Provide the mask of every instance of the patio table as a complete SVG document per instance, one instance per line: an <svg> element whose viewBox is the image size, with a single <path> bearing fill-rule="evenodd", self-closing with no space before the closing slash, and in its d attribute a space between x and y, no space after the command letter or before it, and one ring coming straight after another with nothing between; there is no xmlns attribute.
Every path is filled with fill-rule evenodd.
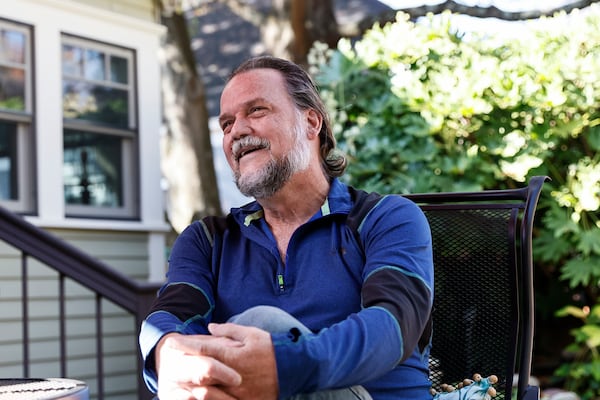
<svg viewBox="0 0 600 400"><path fill-rule="evenodd" d="M26 378L20 378L16 379L0 379L0 400L89 400L89 391L86 383L78 380L62 378L46 378L42 379Z"/></svg>

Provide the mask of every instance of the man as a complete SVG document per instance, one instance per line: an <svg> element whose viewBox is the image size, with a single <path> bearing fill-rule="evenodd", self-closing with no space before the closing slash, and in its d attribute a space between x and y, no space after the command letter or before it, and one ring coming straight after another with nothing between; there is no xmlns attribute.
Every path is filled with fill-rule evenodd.
<svg viewBox="0 0 600 400"><path fill-rule="evenodd" d="M347 186L338 179L345 169L346 159L335 151L335 142L326 110L310 77L299 66L278 58L260 57L249 60L236 69L222 92L220 122L223 133L223 149L241 192L257 200L234 210L225 218L209 218L191 224L179 237L171 252L168 278L142 328L140 340L148 386L162 399L341 399L362 398L406 400L429 399L428 363L433 274L430 229L419 207L400 196L382 196L355 229L346 221L357 205Z"/></svg>

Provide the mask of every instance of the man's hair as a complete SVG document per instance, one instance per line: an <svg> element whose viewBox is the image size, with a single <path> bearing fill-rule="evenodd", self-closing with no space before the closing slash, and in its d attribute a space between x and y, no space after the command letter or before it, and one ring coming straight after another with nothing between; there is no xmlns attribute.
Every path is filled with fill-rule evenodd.
<svg viewBox="0 0 600 400"><path fill-rule="evenodd" d="M322 166L326 174L331 178L341 176L344 172L347 164L346 159L343 154L339 153L336 149L336 141L333 133L329 116L325 106L311 77L306 71L296 64L287 60L270 56L260 56L251 58L244 62L233 71L229 78L230 79L239 74L251 70L264 68L277 70L281 73L285 80L288 93L297 107L301 110L314 109L322 118L322 125L319 133L320 147L320 154Z"/></svg>

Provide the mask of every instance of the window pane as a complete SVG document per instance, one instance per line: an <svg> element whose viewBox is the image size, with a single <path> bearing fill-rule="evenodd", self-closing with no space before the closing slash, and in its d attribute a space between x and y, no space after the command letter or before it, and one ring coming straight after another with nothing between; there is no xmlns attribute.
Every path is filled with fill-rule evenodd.
<svg viewBox="0 0 600 400"><path fill-rule="evenodd" d="M17 124L0 121L0 200L16 200L18 196L17 158Z"/></svg>
<svg viewBox="0 0 600 400"><path fill-rule="evenodd" d="M78 77L81 77L83 74L83 51L81 48L70 45L63 45L62 50L62 63L63 75Z"/></svg>
<svg viewBox="0 0 600 400"><path fill-rule="evenodd" d="M111 77L111 81L117 83L128 84L128 64L127 66L128 61L126 58L115 56L111 56L110 61Z"/></svg>
<svg viewBox="0 0 600 400"><path fill-rule="evenodd" d="M25 64L26 44L26 37L24 33L4 29L0 29L0 61L7 62L11 62L21 64Z"/></svg>
<svg viewBox="0 0 600 400"><path fill-rule="evenodd" d="M64 157L63 161L64 193L67 215L114 216L132 216L136 213L131 182L135 182L136 178L130 164L136 144L135 115L135 90L130 81L134 51L112 46L94 41L63 35L63 66L62 83L63 97Z"/></svg>
<svg viewBox="0 0 600 400"><path fill-rule="evenodd" d="M25 74L24 69L4 67L0 66L0 108L4 109L21 111L25 111Z"/></svg>
<svg viewBox="0 0 600 400"><path fill-rule="evenodd" d="M123 207L121 148L121 139L118 137L71 130L66 130L64 136L64 164L63 168L65 200L67 204L75 204L110 207Z"/></svg>
<svg viewBox="0 0 600 400"><path fill-rule="evenodd" d="M85 79L100 81L105 81L105 62L104 64L105 57L104 53L98 51L92 50L86 50L85 69Z"/></svg>
<svg viewBox="0 0 600 400"><path fill-rule="evenodd" d="M128 119L129 100L127 91L79 81L63 79L63 112L65 118L78 119L99 123L119 128L129 128Z"/></svg>

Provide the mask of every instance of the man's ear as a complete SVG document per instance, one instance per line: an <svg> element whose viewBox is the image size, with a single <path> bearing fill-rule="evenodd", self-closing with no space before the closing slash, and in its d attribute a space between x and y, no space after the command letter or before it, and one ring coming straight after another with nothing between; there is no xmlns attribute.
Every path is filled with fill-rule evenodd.
<svg viewBox="0 0 600 400"><path fill-rule="evenodd" d="M305 110L305 116L307 124L307 135L309 139L318 138L323 122L323 118L316 110L312 109Z"/></svg>

